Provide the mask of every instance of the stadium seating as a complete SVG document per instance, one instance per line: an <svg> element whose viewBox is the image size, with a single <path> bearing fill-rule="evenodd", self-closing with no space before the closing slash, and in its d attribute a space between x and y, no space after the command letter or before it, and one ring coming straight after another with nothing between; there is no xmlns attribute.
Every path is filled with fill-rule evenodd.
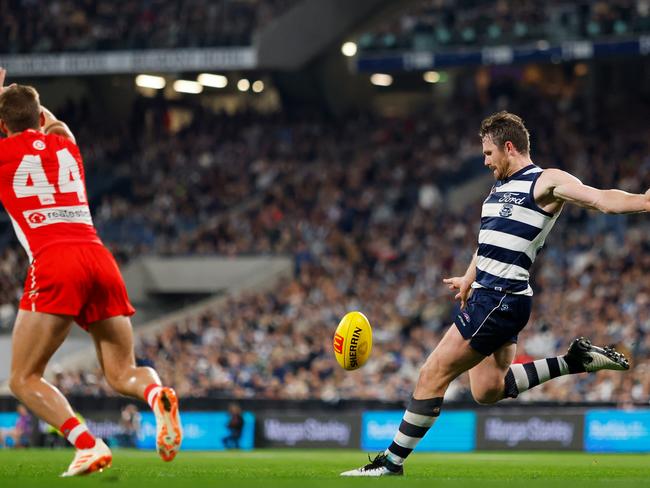
<svg viewBox="0 0 650 488"><path fill-rule="evenodd" d="M131 191L104 190L94 216L103 238L125 259L142 253L199 254L291 253L295 260L295 276L270 292L232 296L226 307L178 323L136 347L139 359L154 363L166 382L174 385L181 395L247 398L372 398L396 400L409 397L419 366L453 317L454 305L440 281L443 276L464 271L475 245L481 195L467 195L467 205L456 213L443 205L442 192L470 175L459 162L475 156L473 167L481 173L480 146L475 128L482 115L498 108L464 96L455 101L464 111L424 111L409 118L382 118L366 115L349 116L337 121L315 116L227 116L197 113L194 125L155 147L143 144L114 169L133 185ZM536 268L534 284L537 294L533 319L520 338L520 358L560 354L574 336L585 335L600 343L626 347L635 367L630 374L610 373L559 380L521 396L523 400L594 401L642 401L650 392L647 370L650 365L650 287L643 278L650 270L648 225L645 217L611 217L567 208ZM552 93L529 87L495 88L494 100L525 116L533 136L533 158L539 165L568 168L591 185L643 191L650 186L650 146L639 122L647 111L641 104L620 115L604 107L598 121L575 117L580 102L568 85ZM375 351L363 374L340 371L330 351L331 336L339 317L352 308L364 310L375 327ZM56 381L64 392L97 395L111 394L98 372L61 373ZM3 301L18 296L17 270L26 263L10 248L4 251L0 269L14 280L3 291ZM127 154L107 138L87 146L87 160L105 153ZM457 381L448 393L449 399L467 399L467 378ZM213 219L244 202L252 203L226 218Z"/></svg>
<svg viewBox="0 0 650 488"><path fill-rule="evenodd" d="M114 2L67 0L42 0L28 1L10 0L0 3L0 53L36 53L78 51L104 51L109 50L250 45L253 32L293 5L299 0L222 0L218 1L196 0L189 1L133 0Z"/></svg>
<svg viewBox="0 0 650 488"><path fill-rule="evenodd" d="M357 41L361 49L367 51L394 50L398 49L411 50L443 49L452 47L515 44L538 41L557 42L580 39L613 38L623 38L650 31L650 8L646 2L588 0L579 2L559 1L545 2L541 8L539 2L529 1L496 0L486 1L420 0L405 13L370 32L362 34Z"/></svg>

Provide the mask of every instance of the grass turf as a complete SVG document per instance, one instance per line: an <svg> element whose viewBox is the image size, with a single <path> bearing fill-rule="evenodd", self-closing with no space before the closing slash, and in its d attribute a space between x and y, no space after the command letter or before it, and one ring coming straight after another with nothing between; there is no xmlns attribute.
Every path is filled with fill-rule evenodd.
<svg viewBox="0 0 650 488"><path fill-rule="evenodd" d="M129 450L115 450L113 468L84 478L62 479L57 477L67 466L74 453L70 450L6 450L0 450L0 487L59 486L112 486L144 488L150 486L185 487L198 488L205 487L262 488L289 487L348 487L391 486L432 488L441 487L549 487L553 486L627 488L650 486L650 455L600 455L581 453L491 452L460 454L414 454L408 460L403 478L361 479L339 478L340 471L360 466L366 459L364 452L348 450L259 450L249 452L181 452L173 463L162 463L153 452Z"/></svg>

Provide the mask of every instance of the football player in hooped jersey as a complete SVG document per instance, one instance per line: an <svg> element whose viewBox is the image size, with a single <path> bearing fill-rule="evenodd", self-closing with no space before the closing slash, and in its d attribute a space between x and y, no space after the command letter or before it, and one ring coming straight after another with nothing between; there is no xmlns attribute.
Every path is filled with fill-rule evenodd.
<svg viewBox="0 0 650 488"><path fill-rule="evenodd" d="M108 382L119 393L147 401L155 414L157 425L157 450L164 461L173 460L180 446L182 435L176 394L171 388L163 387L154 369L135 366L132 329L129 317L134 313L118 268L111 254L102 244L93 226L86 193L81 155L69 127L40 105L38 93L32 87L17 85L3 87L6 72L0 68L0 129L7 137L0 140L0 200L10 216L15 230L31 261L19 310L13 331L10 387L14 395L36 415L59 430L78 451L64 476L87 474L108 467L112 461L111 451L101 439L95 437L76 417L69 403L59 390L45 380L43 374L48 361L64 340L74 321L88 331L94 340L100 364Z"/></svg>
<svg viewBox="0 0 650 488"><path fill-rule="evenodd" d="M632 194L617 190L601 190L587 186L570 174L557 169L542 169L533 164L529 151L529 134L520 117L507 112L499 112L483 120L479 133L485 158L484 164L493 172L496 182L483 205L477 250L464 276L444 279L449 288L457 291L455 298L460 300L461 310L452 325L421 368L416 387L394 439L390 446L370 463L360 468L342 473L343 476L378 476L403 474L404 461L439 416L445 392L450 382L462 373L468 370L472 394L476 401L483 404L495 403L505 398L515 398L523 392L556 377L606 369L623 371L630 368L625 357L611 348L594 346L585 338L575 338L565 355L543 359L524 364L512 364L516 350L517 336L529 319L533 291L529 284L529 269L566 202L612 214L620 214L650 211L650 190L644 194Z"/></svg>

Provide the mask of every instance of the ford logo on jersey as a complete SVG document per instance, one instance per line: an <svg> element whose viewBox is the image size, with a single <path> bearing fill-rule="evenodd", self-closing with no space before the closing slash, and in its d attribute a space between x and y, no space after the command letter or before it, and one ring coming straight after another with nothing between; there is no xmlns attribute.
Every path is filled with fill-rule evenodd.
<svg viewBox="0 0 650 488"><path fill-rule="evenodd" d="M499 213L500 216L506 218L511 216L513 212L513 205L508 203L507 203L505 204L504 204Z"/></svg>
<svg viewBox="0 0 650 488"><path fill-rule="evenodd" d="M498 201L500 203L508 203L520 205L523 205L525 200L525 196L519 197L515 194L511 193L508 192L503 194Z"/></svg>

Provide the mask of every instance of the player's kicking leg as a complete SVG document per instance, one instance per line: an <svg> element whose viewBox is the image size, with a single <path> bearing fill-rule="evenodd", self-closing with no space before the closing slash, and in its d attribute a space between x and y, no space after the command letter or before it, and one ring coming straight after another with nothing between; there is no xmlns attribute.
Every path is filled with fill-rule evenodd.
<svg viewBox="0 0 650 488"><path fill-rule="evenodd" d="M515 398L521 393L560 376L605 370L627 371L630 367L629 363L625 356L610 347L600 347L592 345L588 339L581 337L574 340L565 355L537 360L527 363L510 365L507 358L513 359L516 348L515 344L507 344L470 371L470 381L474 398L480 403L494 403L505 398Z"/></svg>
<svg viewBox="0 0 650 488"><path fill-rule="evenodd" d="M95 342L98 358L105 376L110 386L121 394L145 400L152 409L156 419L157 429L156 441L158 454L165 461L172 461L180 448L182 440L182 429L180 420L178 399L173 389L162 386L158 374L150 367L137 367L135 363L132 326L128 317L118 316L90 324L89 330Z"/></svg>
<svg viewBox="0 0 650 488"><path fill-rule="evenodd" d="M13 330L10 387L14 395L37 416L51 425L59 428L67 439L77 450L73 461L63 476L68 476L91 473L110 466L112 461L111 451L101 439L97 439L89 432L88 428L77 419L69 403L59 390L44 379L43 374L48 361L65 339L73 323L70 317L20 310Z"/></svg>
<svg viewBox="0 0 650 488"><path fill-rule="evenodd" d="M450 383L463 372L472 368L484 360L486 356L473 349L461 335L456 327L452 325L421 369L416 387L393 441L389 447L368 464L359 468L341 473L341 476L355 476L374 477L403 474L403 462L433 425L440 413L445 391Z"/></svg>
<svg viewBox="0 0 650 488"><path fill-rule="evenodd" d="M521 392L561 375L597 371L602 369L626 370L630 367L624 356L610 348L602 348L592 345L588 340L581 338L574 340L566 355L553 358L548 358L525 364L510 365L516 353L516 344L506 343L488 356L480 353L470 345L470 341L464 339L456 327L452 326L431 355L421 370L416 389L393 441L387 450L363 467L342 473L341 476L355 476L376 477L390 475L402 475L404 461L432 426L439 414L444 394L450 382L463 372L469 370L472 394L479 403L493 403L508 397L515 397Z"/></svg>

